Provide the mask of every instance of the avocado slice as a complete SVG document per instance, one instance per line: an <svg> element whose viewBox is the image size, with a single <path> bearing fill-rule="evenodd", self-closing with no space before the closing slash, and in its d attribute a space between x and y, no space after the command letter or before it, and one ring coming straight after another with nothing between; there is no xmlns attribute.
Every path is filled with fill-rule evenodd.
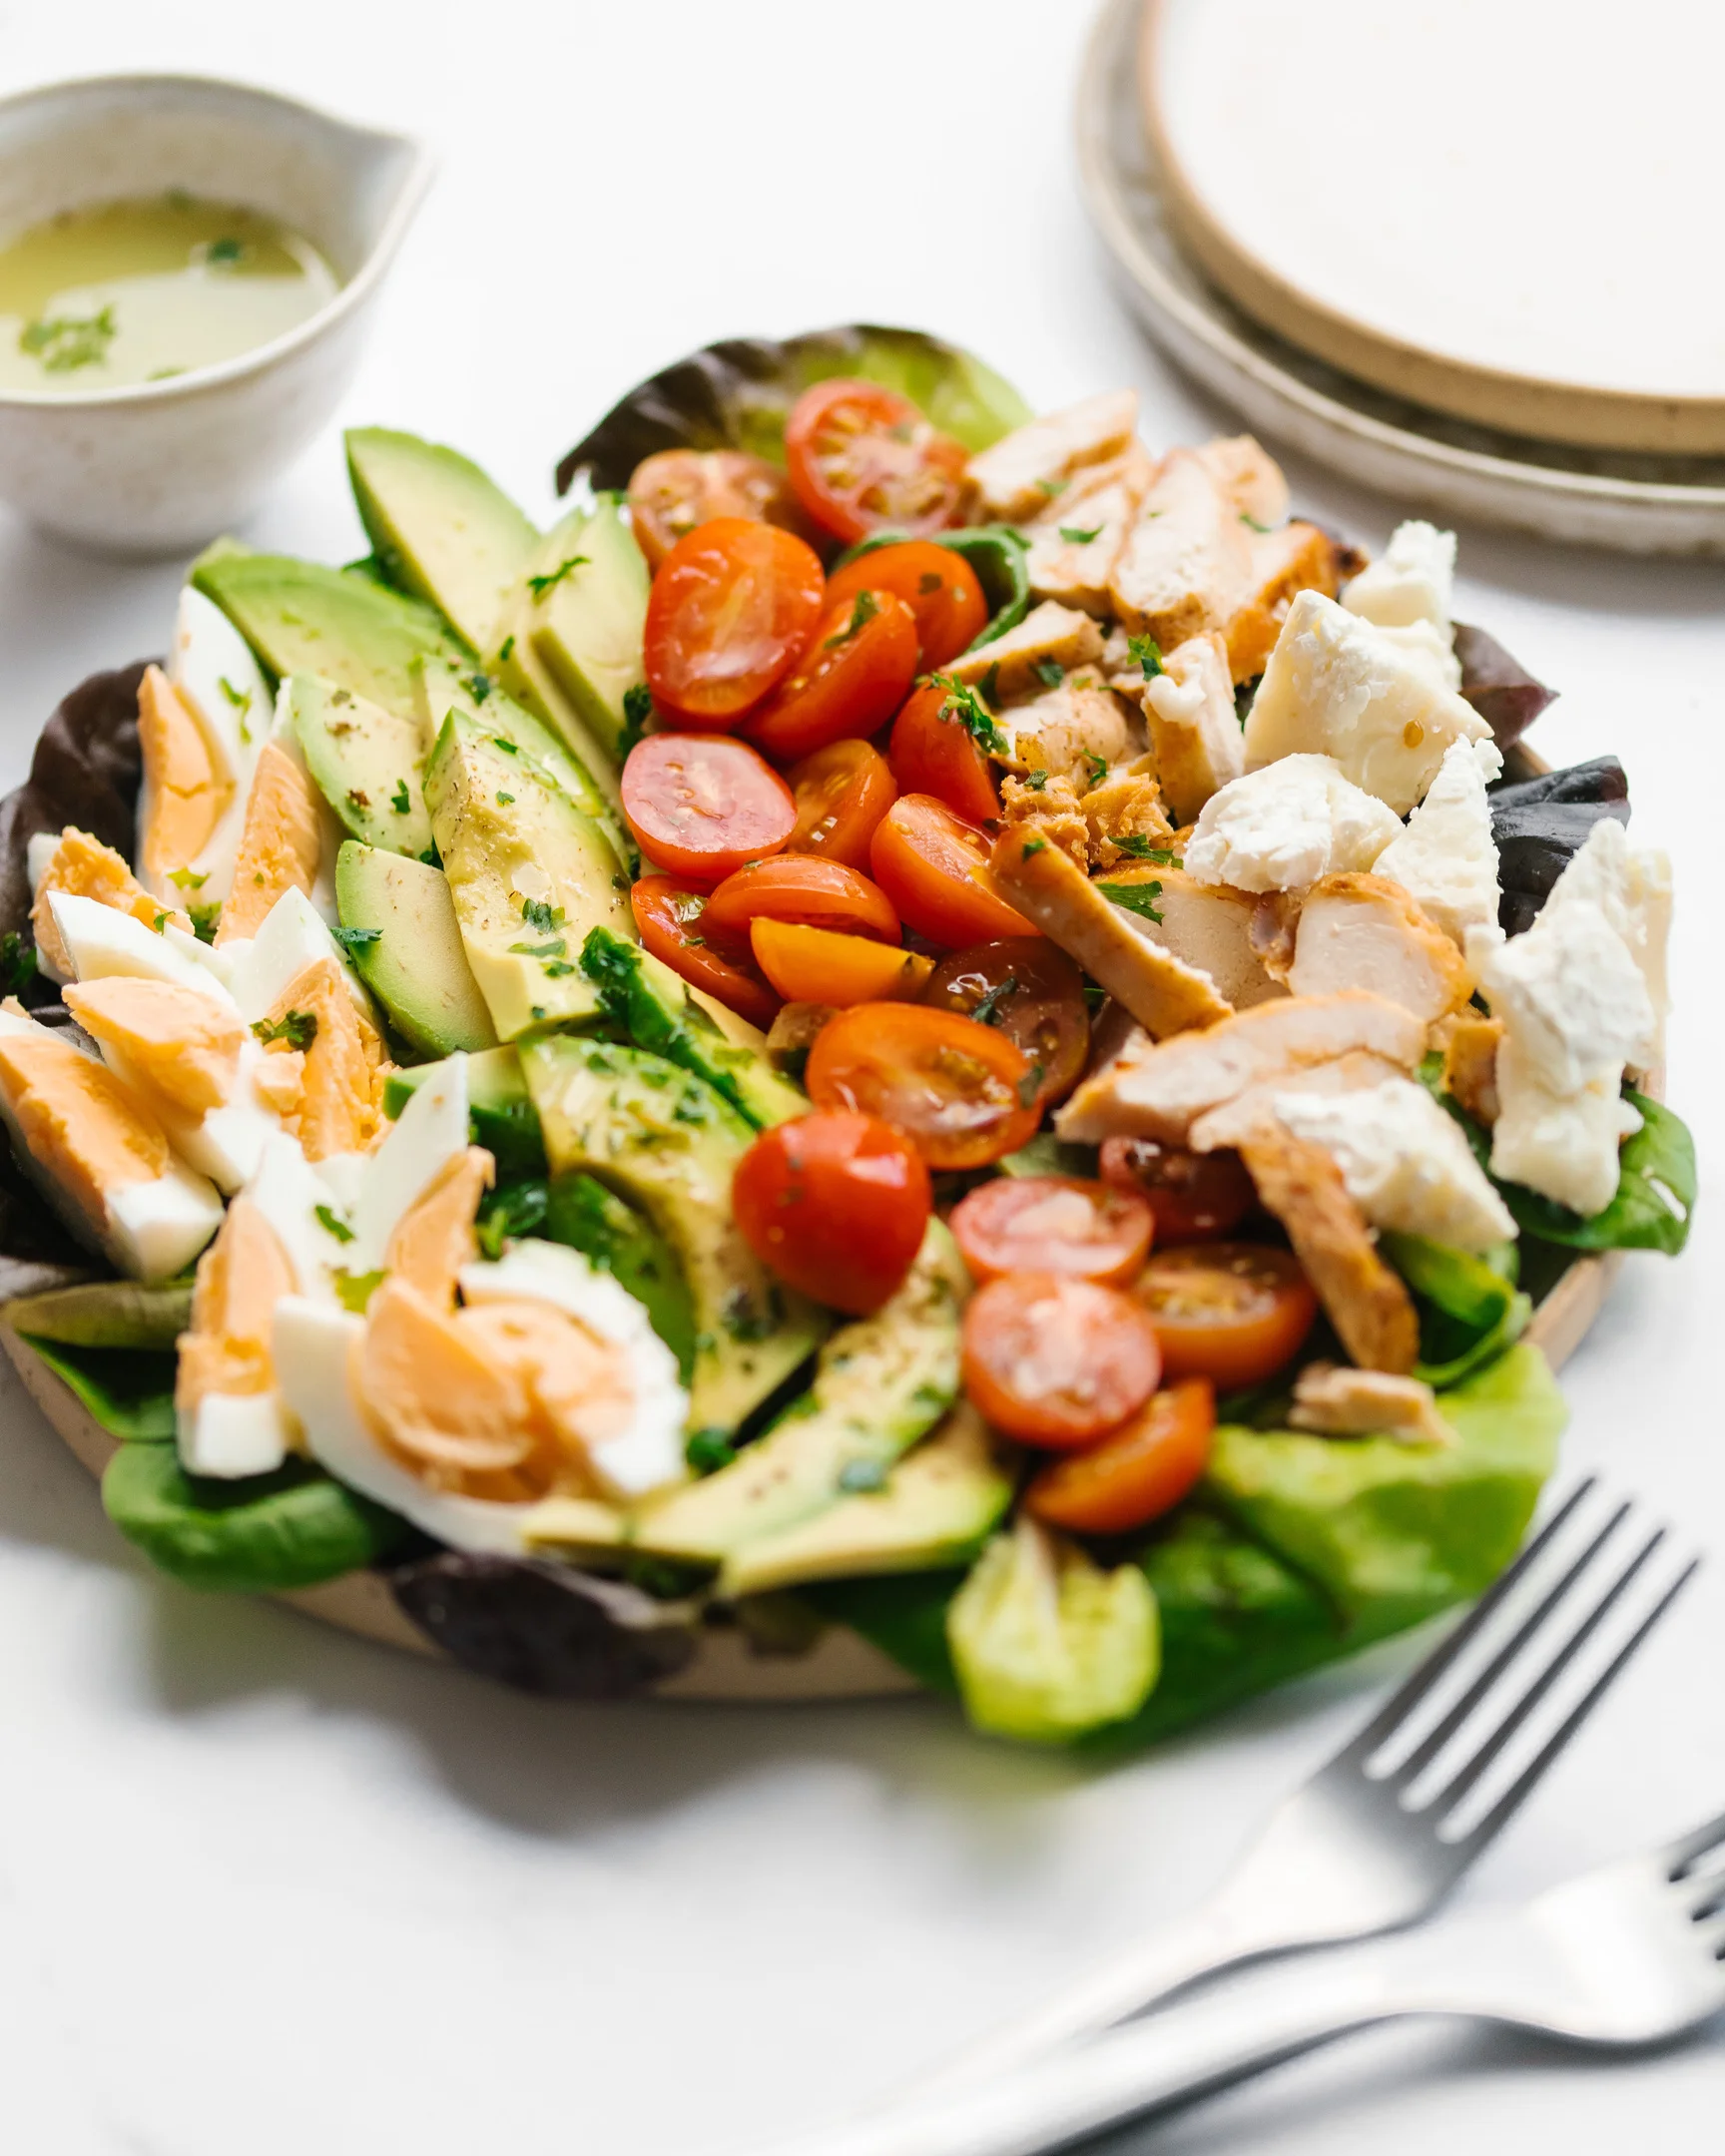
<svg viewBox="0 0 1725 2156"><path fill-rule="evenodd" d="M348 839L338 849L335 877L336 898L347 950L361 976L383 1006L396 1032L417 1053L435 1056L496 1046L496 1033L465 956L446 878L441 870L422 861Z"/></svg>
<svg viewBox="0 0 1725 2156"><path fill-rule="evenodd" d="M506 603L541 543L537 528L476 464L452 449L407 433L372 427L349 429L344 437L349 477L358 512L381 568L392 583L434 606L473 652L483 652Z"/></svg>
<svg viewBox="0 0 1725 2156"><path fill-rule="evenodd" d="M968 1405L959 1405L935 1432L924 1439L887 1472L877 1491L847 1494L798 1525L748 1542L727 1557L716 1584L721 1595L734 1597L816 1580L927 1569L967 1562L1003 1517L1013 1497L1013 1479L996 1460L979 1417Z"/></svg>
<svg viewBox="0 0 1725 2156"><path fill-rule="evenodd" d="M598 988L602 1012L641 1048L664 1057L708 1081L760 1130L809 1112L808 1095L772 1068L764 1053L764 1037L711 998L703 997L660 959L598 927L587 935L580 952L581 969ZM723 1018L744 1029L741 1036L721 1022Z"/></svg>
<svg viewBox="0 0 1725 2156"><path fill-rule="evenodd" d="M485 654L486 671L497 676L506 691L556 733L603 788L617 801L617 751L624 724L622 700L630 682L615 686L616 715L606 711L596 725L590 710L573 696L538 648L537 635L545 623L545 604L571 575L585 574L591 559L577 569L564 568L584 552L583 536L593 513L585 507L564 518L547 536L500 616L493 648ZM645 599L642 595L635 635L632 679L641 679L641 633L645 618Z"/></svg>
<svg viewBox="0 0 1725 2156"><path fill-rule="evenodd" d="M949 1231L933 1218L906 1280L877 1314L843 1327L824 1348L812 1388L729 1465L647 1507L639 1518L636 1541L648 1554L725 1564L750 1544L802 1526L855 1490L877 1487L887 1468L952 1407L959 1384L959 1320L969 1279Z"/></svg>
<svg viewBox="0 0 1725 2156"><path fill-rule="evenodd" d="M676 1356L683 1381L687 1384L695 1367L697 1333L692 1301L678 1261L664 1237L643 1214L589 1174L579 1173L551 1178L543 1234L581 1252L643 1304L655 1332Z"/></svg>
<svg viewBox="0 0 1725 2156"><path fill-rule="evenodd" d="M644 682L643 639L651 576L619 496L604 494L563 543L566 549L529 581L529 624L534 650L614 765L622 761L627 727L626 692Z"/></svg>
<svg viewBox="0 0 1725 2156"><path fill-rule="evenodd" d="M620 858L628 863L636 852L613 799L597 785L588 769L549 726L540 720L477 667L458 669L439 659L427 659L418 666L416 681L418 709L426 743L434 742L449 711L459 711L510 750L525 750L554 778L578 808L601 824Z"/></svg>
<svg viewBox="0 0 1725 2156"><path fill-rule="evenodd" d="M417 717L398 715L335 683L311 675L295 674L286 684L288 714L308 770L347 832L365 845L421 859L429 852L433 835L419 776L424 744Z"/></svg>
<svg viewBox="0 0 1725 2156"><path fill-rule="evenodd" d="M515 1047L497 1045L468 1054L467 1083L472 1140L493 1154L500 1181L543 1175L547 1167L537 1111L531 1101ZM384 1112L396 1120L415 1090L441 1066L436 1062L390 1072L384 1084Z"/></svg>
<svg viewBox="0 0 1725 2156"><path fill-rule="evenodd" d="M319 675L406 720L417 716L412 667L423 656L461 657L443 622L421 603L386 590L367 577L290 557L228 550L220 541L194 563L190 580L234 622L265 666L278 680L299 673Z"/></svg>
<svg viewBox="0 0 1725 2156"><path fill-rule="evenodd" d="M540 1119L553 1173L589 1172L645 1212L673 1249L688 1285L696 1326L690 1429L730 1432L777 1390L821 1342L827 1321L814 1306L776 1286L735 1225L731 1194L734 1172L756 1133L735 1108L700 1079L653 1054L561 1033L521 1043L522 1067Z"/></svg>
<svg viewBox="0 0 1725 2156"><path fill-rule="evenodd" d="M597 925L625 938L634 934L627 876L608 839L529 755L507 753L483 727L453 710L445 719L425 774L425 793L467 959L500 1039L510 1040L537 1024L590 1021L600 1010L600 992L575 962L582 940Z"/></svg>

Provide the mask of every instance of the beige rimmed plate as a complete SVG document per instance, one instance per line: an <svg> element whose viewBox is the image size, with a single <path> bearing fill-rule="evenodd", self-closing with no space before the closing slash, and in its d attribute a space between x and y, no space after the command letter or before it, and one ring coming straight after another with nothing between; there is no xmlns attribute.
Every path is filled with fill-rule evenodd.
<svg viewBox="0 0 1725 2156"><path fill-rule="evenodd" d="M1090 215L1121 275L1127 298L1153 337L1180 367L1240 412L1254 430L1303 452L1411 508L1531 532L1541 537L1644 554L1725 555L1725 458L1566 448L1454 418L1373 386L1287 341L1239 309L1197 267L1171 228L1163 176L1142 120L1137 61L1143 0L1106 0L1091 38L1077 94L1076 137L1081 182ZM1313 169L1307 193L1326 215L1339 215L1365 179L1323 166L1323 114L1312 123Z"/></svg>

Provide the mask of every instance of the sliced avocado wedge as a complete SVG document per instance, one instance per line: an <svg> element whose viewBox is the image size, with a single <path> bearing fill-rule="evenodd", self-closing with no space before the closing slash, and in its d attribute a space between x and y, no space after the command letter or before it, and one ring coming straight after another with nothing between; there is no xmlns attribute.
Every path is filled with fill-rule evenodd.
<svg viewBox="0 0 1725 2156"><path fill-rule="evenodd" d="M521 1043L521 1064L539 1115L553 1173L590 1173L646 1213L674 1251L688 1286L697 1332L691 1383L691 1429L730 1432L779 1388L821 1342L827 1322L817 1309L778 1287L755 1257L735 1223L731 1196L734 1171L755 1136L752 1126L709 1085L656 1055L561 1033Z"/></svg>
<svg viewBox="0 0 1725 2156"><path fill-rule="evenodd" d="M500 1181L544 1174L546 1163L538 1116L529 1095L516 1048L498 1045L469 1054L466 1067L472 1141L492 1153ZM436 1062L391 1072L384 1084L384 1112L397 1120L413 1092L440 1067Z"/></svg>
<svg viewBox="0 0 1725 2156"><path fill-rule="evenodd" d="M764 1038L710 998L702 997L661 960L603 929L593 929L581 945L581 969L598 989L602 1012L641 1048L659 1055L707 1080L757 1127L762 1130L810 1111L808 1095L773 1069L764 1053ZM743 1029L743 1037L721 1023L721 1015Z"/></svg>
<svg viewBox="0 0 1725 2156"><path fill-rule="evenodd" d="M484 651L508 598L540 545L540 534L528 518L476 464L454 450L407 433L378 428L356 428L343 436L354 500L378 562L390 582L436 607L471 651Z"/></svg>
<svg viewBox="0 0 1725 2156"><path fill-rule="evenodd" d="M729 1465L643 1509L636 1532L640 1548L652 1554L692 1561L726 1562L755 1542L800 1527L855 1490L876 1487L888 1468L953 1406L959 1383L959 1319L969 1280L948 1229L931 1219L916 1260L898 1292L872 1317L848 1324L827 1343L811 1389Z"/></svg>
<svg viewBox="0 0 1725 2156"><path fill-rule="evenodd" d="M802 1523L744 1544L727 1558L717 1581L719 1594L734 1597L817 1580L928 1569L969 1561L1004 1515L1013 1495L1013 1478L995 1458L979 1416L965 1403L885 1473L878 1490L845 1495Z"/></svg>
<svg viewBox="0 0 1725 2156"><path fill-rule="evenodd" d="M446 879L440 868L350 839L340 845L334 884L344 943L360 975L383 1006L393 1027L416 1053L436 1056L495 1047L497 1035L466 959Z"/></svg>
<svg viewBox="0 0 1725 2156"><path fill-rule="evenodd" d="M644 1306L655 1331L676 1355L685 1384L693 1373L696 1355L696 1325L689 1290L669 1243L644 1215L591 1175L581 1173L551 1178L543 1234L579 1251L612 1276Z"/></svg>
<svg viewBox="0 0 1725 2156"><path fill-rule="evenodd" d="M440 618L419 602L386 590L367 577L286 556L224 551L220 541L194 564L190 580L235 623L267 669L279 679L301 673L319 675L405 719L416 716L412 665L424 656L462 657Z"/></svg>
<svg viewBox="0 0 1725 2156"><path fill-rule="evenodd" d="M424 743L417 717L396 714L342 686L315 676L295 674L287 683L287 710L309 772L347 832L365 845L421 859L432 844L431 824L419 775Z"/></svg>
<svg viewBox="0 0 1725 2156"><path fill-rule="evenodd" d="M634 931L626 874L606 835L524 751L508 755L483 727L453 710L445 720L425 773L425 796L468 962L501 1040L510 1040L538 1025L590 1021L600 1010L600 993L576 962L585 935L597 925L627 939Z"/></svg>
<svg viewBox="0 0 1725 2156"><path fill-rule="evenodd" d="M643 636L651 575L618 496L606 495L568 533L564 552L528 581L529 624L534 650L614 766L621 762L627 730L626 692L643 682Z"/></svg>

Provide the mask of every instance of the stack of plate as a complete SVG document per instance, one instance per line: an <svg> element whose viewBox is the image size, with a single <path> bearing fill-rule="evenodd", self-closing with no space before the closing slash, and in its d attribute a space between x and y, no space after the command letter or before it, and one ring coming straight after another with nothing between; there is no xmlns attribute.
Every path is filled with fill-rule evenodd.
<svg viewBox="0 0 1725 2156"><path fill-rule="evenodd" d="M1263 432L1407 503L1552 537L1643 553L1725 554L1725 283L1712 273L1708 244L1720 190L1709 128L1689 109L1718 73L1693 43L1713 19L1686 9L1688 60L1676 69L1656 23L1631 43L1660 69L1656 92L1622 38L1587 34L1595 0L1570 0L1557 42L1547 0L1459 0L1365 10L1349 0L1106 0L1083 67L1076 123L1088 207L1144 324L1177 362ZM1658 17L1682 0L1641 0Z"/></svg>

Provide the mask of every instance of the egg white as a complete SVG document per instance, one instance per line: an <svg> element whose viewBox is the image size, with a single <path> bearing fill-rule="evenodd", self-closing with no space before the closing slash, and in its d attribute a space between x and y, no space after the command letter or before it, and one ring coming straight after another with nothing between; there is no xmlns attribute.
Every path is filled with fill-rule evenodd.
<svg viewBox="0 0 1725 2156"><path fill-rule="evenodd" d="M248 1024L267 1016L298 973L325 957L336 960L343 984L359 1013L375 1024L375 1008L327 923L311 901L296 888L288 888L280 896L253 938L233 940L211 953L224 969L229 990Z"/></svg>
<svg viewBox="0 0 1725 2156"><path fill-rule="evenodd" d="M88 896L53 891L49 900L53 918L80 982L118 975L168 982L210 996L232 1015L236 1007L232 994L200 955L207 948L181 933L175 941L116 908Z"/></svg>

